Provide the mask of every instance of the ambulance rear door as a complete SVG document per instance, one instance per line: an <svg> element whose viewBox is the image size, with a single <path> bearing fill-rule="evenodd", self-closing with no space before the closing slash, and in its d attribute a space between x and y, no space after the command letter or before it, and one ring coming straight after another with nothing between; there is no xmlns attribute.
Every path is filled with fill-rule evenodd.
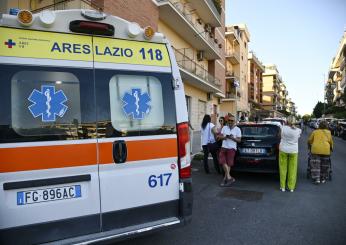
<svg viewBox="0 0 346 245"><path fill-rule="evenodd" d="M97 156L96 121L92 52L92 36L84 36L0 27L0 105L0 235L0 244L32 244L41 243L98 232L100 231L100 204Z"/></svg>
<svg viewBox="0 0 346 245"><path fill-rule="evenodd" d="M179 195L179 180L177 143L175 98L173 86L169 56L165 44L121 40L108 38L94 37L94 55L96 102L98 125L98 144L101 202L102 224L103 231L122 229L133 227L141 228L156 224L161 224L171 222L179 223L178 215Z"/></svg>

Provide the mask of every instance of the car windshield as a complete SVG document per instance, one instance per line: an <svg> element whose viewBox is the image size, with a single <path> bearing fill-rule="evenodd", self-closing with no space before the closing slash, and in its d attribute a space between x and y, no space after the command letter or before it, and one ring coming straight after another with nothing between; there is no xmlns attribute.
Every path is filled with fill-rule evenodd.
<svg viewBox="0 0 346 245"><path fill-rule="evenodd" d="M242 126L240 127L242 132L242 137L256 137L260 138L269 137L274 137L278 135L279 131L279 127L272 125L262 125L260 126Z"/></svg>

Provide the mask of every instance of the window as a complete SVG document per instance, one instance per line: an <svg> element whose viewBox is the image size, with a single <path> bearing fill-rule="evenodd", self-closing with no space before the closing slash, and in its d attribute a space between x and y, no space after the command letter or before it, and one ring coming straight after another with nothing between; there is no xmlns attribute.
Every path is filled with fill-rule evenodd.
<svg viewBox="0 0 346 245"><path fill-rule="evenodd" d="M128 131L132 131L161 128L164 124L164 111L163 104L162 87L160 81L156 78L152 76L124 75L116 75L111 78L109 83L111 122L115 130L122 131L126 130Z"/></svg>
<svg viewBox="0 0 346 245"><path fill-rule="evenodd" d="M169 134L175 133L176 129L175 97L172 85L172 78L171 74L164 74L143 72L118 71L97 69L95 74L96 78L96 102L98 117L98 138L111 137L122 137L152 135Z"/></svg>
<svg viewBox="0 0 346 245"><path fill-rule="evenodd" d="M1 104L0 115L0 143L20 142L81 139L92 138L96 138L96 122L95 103L93 89L92 70L73 68L36 68L23 66L5 65L0 65L0 81L2 82L0 92L0 100Z"/></svg>
<svg viewBox="0 0 346 245"><path fill-rule="evenodd" d="M12 126L16 133L23 136L40 135L46 135L67 134L71 125L78 124L81 120L79 79L71 73L61 72L35 71L20 71L13 76L11 82L11 104Z"/></svg>

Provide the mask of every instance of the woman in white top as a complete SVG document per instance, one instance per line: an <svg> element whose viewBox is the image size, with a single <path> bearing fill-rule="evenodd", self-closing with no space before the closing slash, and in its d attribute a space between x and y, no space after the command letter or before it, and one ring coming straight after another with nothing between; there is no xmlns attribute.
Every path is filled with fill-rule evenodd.
<svg viewBox="0 0 346 245"><path fill-rule="evenodd" d="M296 186L297 175L298 153L298 141L301 134L301 129L294 126L295 121L294 117L289 117L287 120L287 125L283 126L281 130L281 140L279 148L279 161L280 183L280 190L284 192L286 189L286 179L287 181L287 186L289 191L293 192Z"/></svg>
<svg viewBox="0 0 346 245"><path fill-rule="evenodd" d="M206 114L203 119L202 123L201 124L201 142L204 154L204 160L203 160L205 172L209 174L208 157L210 152L212 156L215 168L218 173L221 173L217 157L217 148L215 142L216 129L215 125L211 122L211 116Z"/></svg>

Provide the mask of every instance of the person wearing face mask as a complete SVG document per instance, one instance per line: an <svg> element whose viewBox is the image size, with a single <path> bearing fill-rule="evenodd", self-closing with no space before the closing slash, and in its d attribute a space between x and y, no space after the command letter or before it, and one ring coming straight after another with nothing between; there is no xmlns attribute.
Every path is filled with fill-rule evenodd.
<svg viewBox="0 0 346 245"><path fill-rule="evenodd" d="M219 185L223 187L226 186L230 186L235 180L230 174L231 167L234 165L234 160L237 147L237 143L241 143L241 130L236 125L234 116L225 116L226 125L222 128L221 133L218 137L218 140L222 140L222 146L219 152L219 162L222 166L225 174L222 183Z"/></svg>

